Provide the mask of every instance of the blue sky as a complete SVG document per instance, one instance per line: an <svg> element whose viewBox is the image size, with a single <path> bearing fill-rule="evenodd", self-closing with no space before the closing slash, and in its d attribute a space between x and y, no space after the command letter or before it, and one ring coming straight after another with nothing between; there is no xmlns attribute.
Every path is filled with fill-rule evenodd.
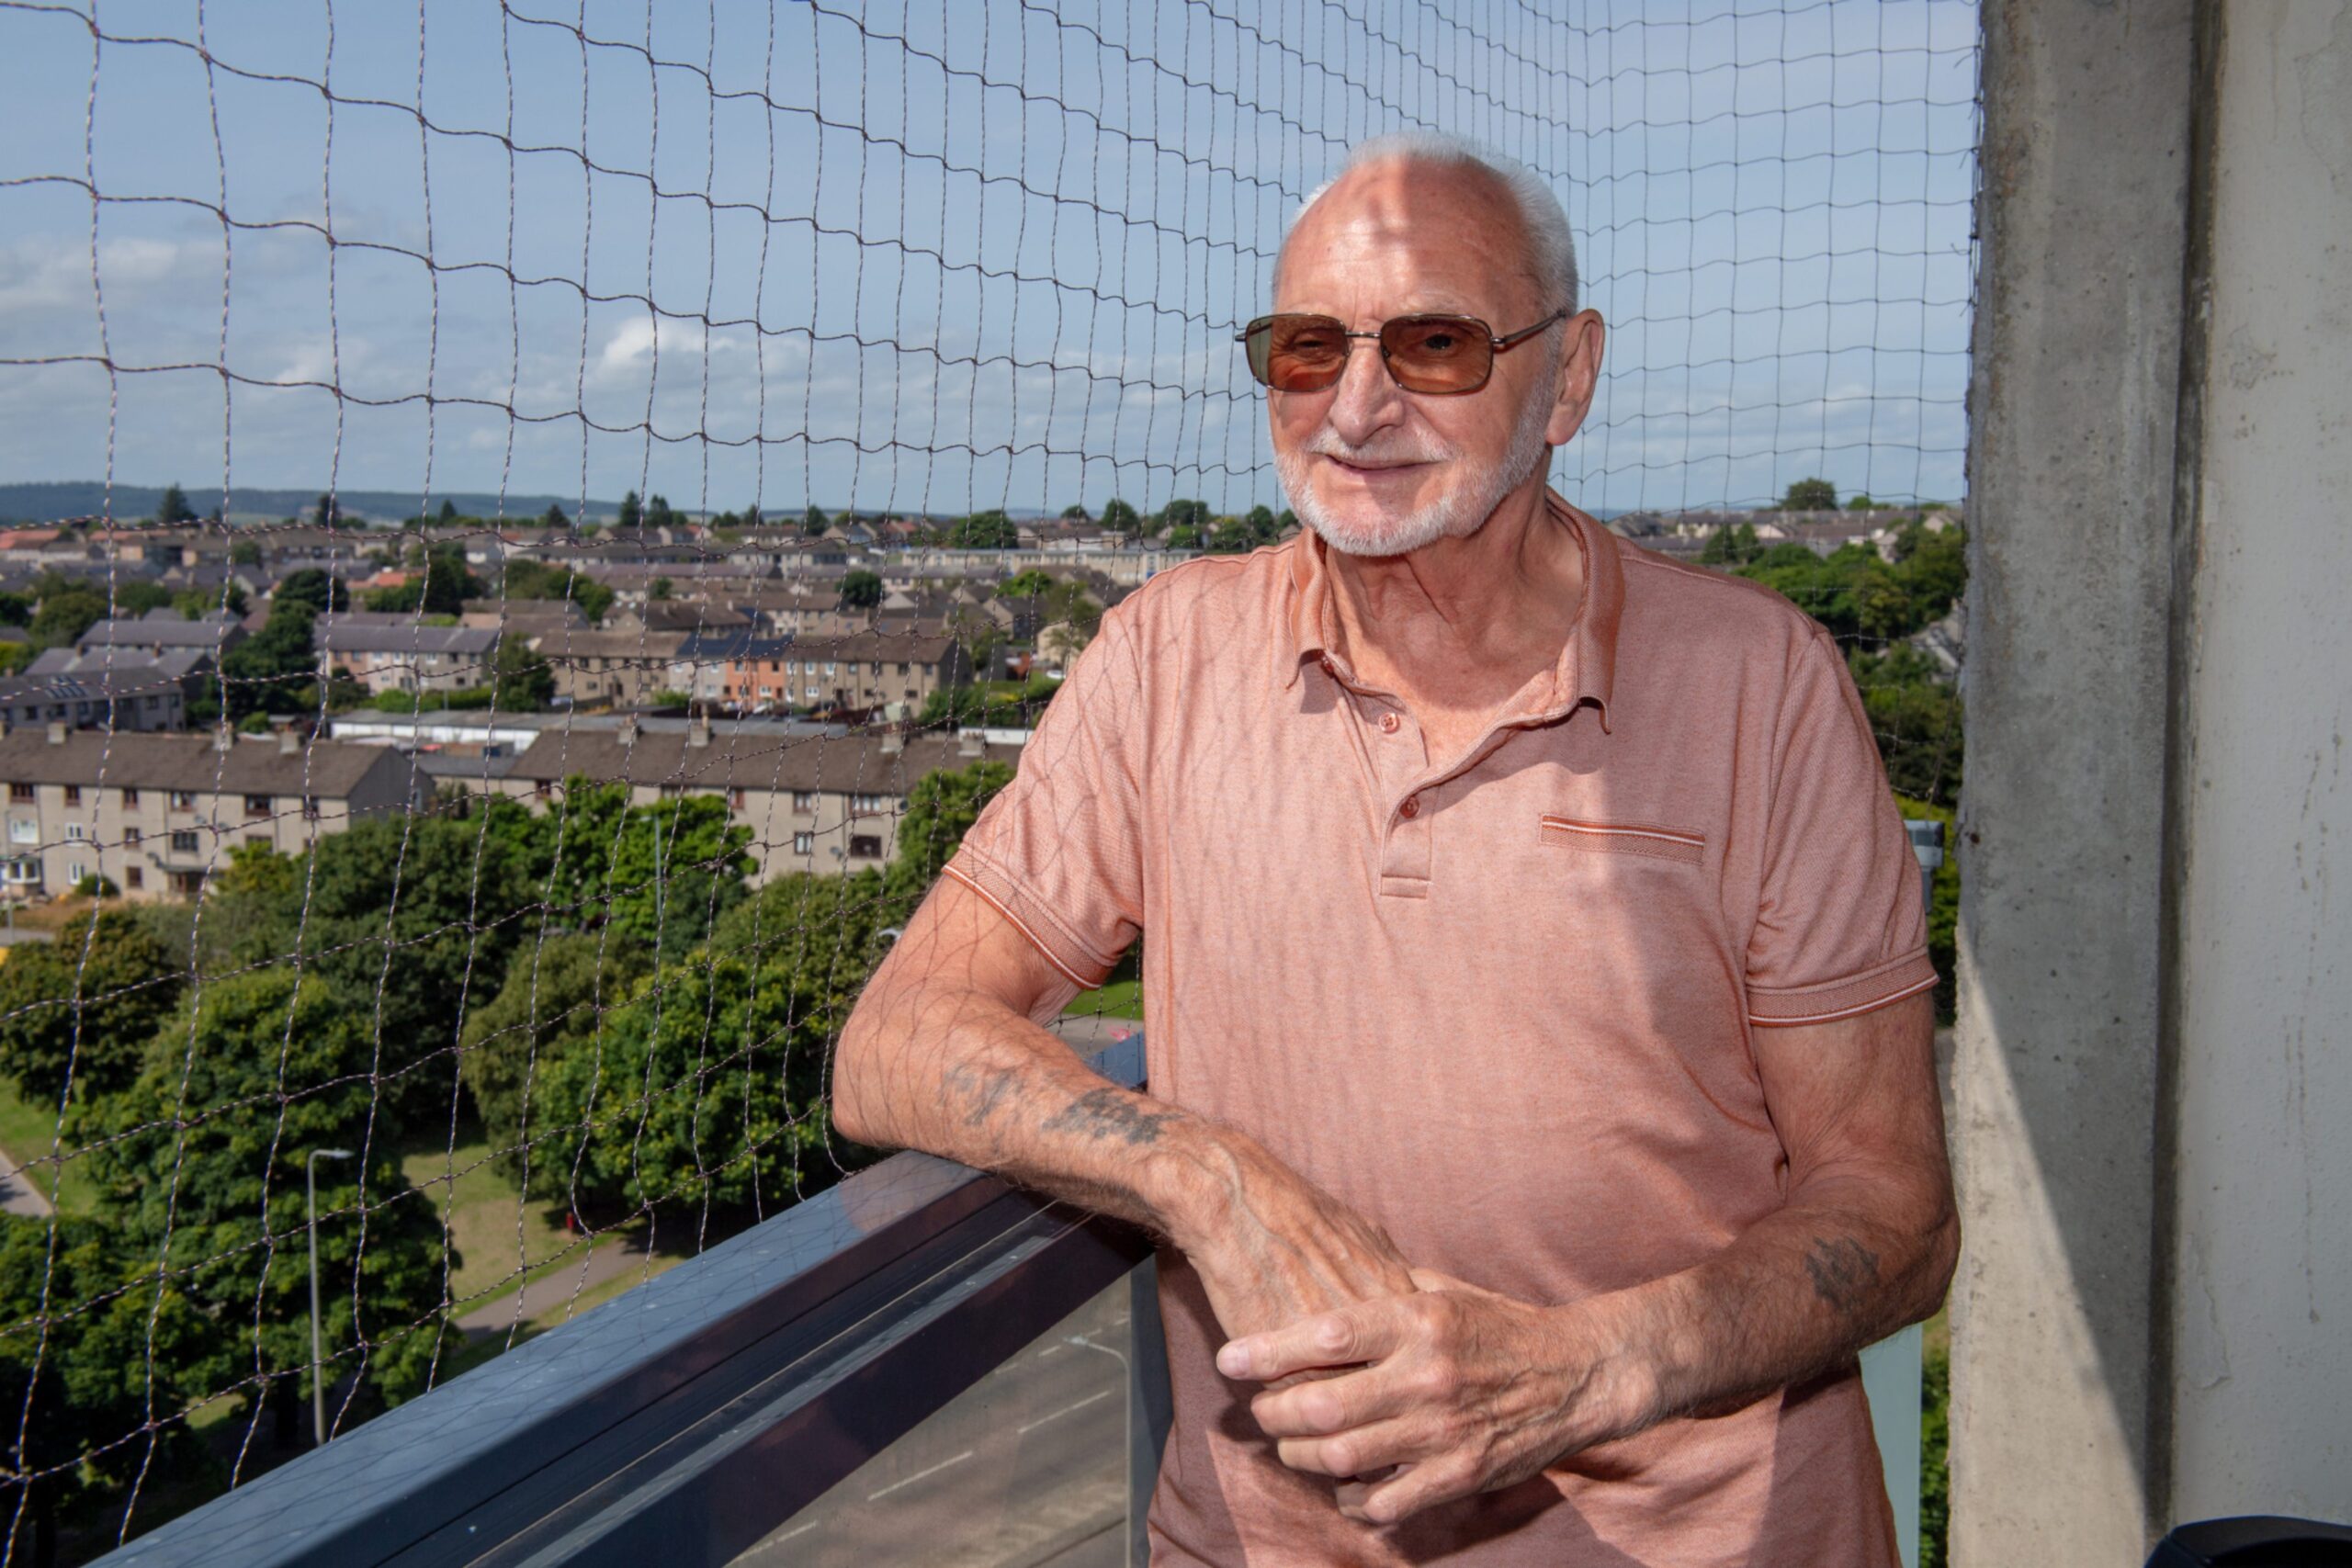
<svg viewBox="0 0 2352 1568"><path fill-rule="evenodd" d="M96 42L85 8L0 5L0 87L12 110L0 185L0 480L101 478L217 492L224 465L241 485L613 496L637 487L691 508L890 507L940 512L1201 495L1220 510L1279 502L1258 401L1230 336L1261 304L1283 224L1350 142L1380 130L1430 124L1497 144L1552 179L1577 231L1587 296L1613 329L1599 407L1553 471L1569 495L1601 509L1754 502L1808 473L1884 497L1959 497L1968 314L1976 15L1958 0L1577 4L1570 0L904 0L684 4L677 0L107 0Z"/></svg>

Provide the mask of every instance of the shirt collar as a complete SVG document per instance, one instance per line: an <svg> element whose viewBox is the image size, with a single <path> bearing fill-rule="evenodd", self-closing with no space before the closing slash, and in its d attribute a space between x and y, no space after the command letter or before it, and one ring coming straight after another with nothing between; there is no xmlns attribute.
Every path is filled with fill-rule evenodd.
<svg viewBox="0 0 2352 1568"><path fill-rule="evenodd" d="M1568 504L1556 491L1546 488L1544 502L1549 513L1569 529L1584 552L1585 594L1553 673L1549 701L1542 709L1544 717L1567 713L1588 700L1600 708L1601 725L1607 730L1618 634L1625 593L1618 541L1609 530ZM1330 646L1331 584L1324 541L1305 527L1292 542L1289 561L1289 601L1285 618L1287 653L1280 671L1284 690L1295 684L1307 659L1323 657Z"/></svg>

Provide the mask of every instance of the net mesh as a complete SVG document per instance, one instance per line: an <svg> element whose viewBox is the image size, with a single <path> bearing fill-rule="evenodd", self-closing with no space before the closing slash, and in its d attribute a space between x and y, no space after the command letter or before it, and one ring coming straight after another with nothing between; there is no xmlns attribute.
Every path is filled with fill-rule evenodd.
<svg viewBox="0 0 2352 1568"><path fill-rule="evenodd" d="M1593 418L1553 466L1559 488L1644 544L1771 581L1846 641L1897 789L1944 806L1960 779L1955 621L1976 118L1974 9L1961 3L1196 0L845 6L36 4L0 0L0 58L16 113L0 169L1 616L23 626L8 691L6 886L20 937L0 966L0 1145L11 1168L0 1309L1 1553L94 1554L293 1452L318 1392L331 1429L366 1419L824 1185L863 1156L824 1129L825 1051L860 985L987 794L1010 775L1052 664L1082 644L1105 604L1193 548L1247 548L1287 524L1236 328L1261 310L1286 220L1356 141L1416 127L1464 133L1524 161L1563 195L1611 344ZM1065 1022L1076 1040L1126 1028L1134 986L1115 979ZM316 1240L324 1371L313 1389L308 1308Z"/></svg>

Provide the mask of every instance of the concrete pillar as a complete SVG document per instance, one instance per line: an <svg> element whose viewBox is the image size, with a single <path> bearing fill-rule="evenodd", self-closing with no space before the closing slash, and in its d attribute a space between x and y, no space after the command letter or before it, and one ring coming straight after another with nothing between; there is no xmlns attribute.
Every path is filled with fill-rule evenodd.
<svg viewBox="0 0 2352 1568"><path fill-rule="evenodd" d="M2152 1303L2158 1111L2163 848L2176 454L2194 70L2192 0L1987 0L1984 8L1980 283L1972 390L1967 779L1957 833L1963 874L1953 1132L1965 1245L1953 1302L1951 1560L1961 1568L2122 1568L2144 1557L2150 1525Z"/></svg>
<svg viewBox="0 0 2352 1568"><path fill-rule="evenodd" d="M2196 395L2182 470L2193 523L2183 564L2176 701L2173 987L2177 1168L2170 1220L2171 1506L2176 1518L2267 1511L2352 1522L2352 621L2345 604L2352 586L2352 5L2230 4L2212 34L2215 89L2204 217L2203 344L2188 361Z"/></svg>

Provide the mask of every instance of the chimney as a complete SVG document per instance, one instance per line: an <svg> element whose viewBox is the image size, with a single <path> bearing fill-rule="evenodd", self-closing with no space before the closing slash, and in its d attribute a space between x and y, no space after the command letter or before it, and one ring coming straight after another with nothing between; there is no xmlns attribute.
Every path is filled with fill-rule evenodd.
<svg viewBox="0 0 2352 1568"><path fill-rule="evenodd" d="M633 747L638 743L639 730L639 722L635 715L623 717L618 728L618 743L626 748Z"/></svg>
<svg viewBox="0 0 2352 1568"><path fill-rule="evenodd" d="M300 755L302 748L300 734L291 725L281 728L278 731L278 755L282 757L294 757Z"/></svg>
<svg viewBox="0 0 2352 1568"><path fill-rule="evenodd" d="M978 758L984 754L985 737L979 730L967 730L958 733L958 755L967 758Z"/></svg>
<svg viewBox="0 0 2352 1568"><path fill-rule="evenodd" d="M688 746L695 749L706 749L711 744L711 724L707 714L690 715L688 729Z"/></svg>
<svg viewBox="0 0 2352 1568"><path fill-rule="evenodd" d="M880 750L885 756L900 754L904 751L905 737L903 731L893 728L884 732L880 739Z"/></svg>
<svg viewBox="0 0 2352 1568"><path fill-rule="evenodd" d="M234 728L225 721L216 726L212 740L213 749L218 751L226 752L232 750L235 744L236 735Z"/></svg>
<svg viewBox="0 0 2352 1568"><path fill-rule="evenodd" d="M62 745L67 739L68 728L64 721L53 720L47 724L47 740L50 745Z"/></svg>

